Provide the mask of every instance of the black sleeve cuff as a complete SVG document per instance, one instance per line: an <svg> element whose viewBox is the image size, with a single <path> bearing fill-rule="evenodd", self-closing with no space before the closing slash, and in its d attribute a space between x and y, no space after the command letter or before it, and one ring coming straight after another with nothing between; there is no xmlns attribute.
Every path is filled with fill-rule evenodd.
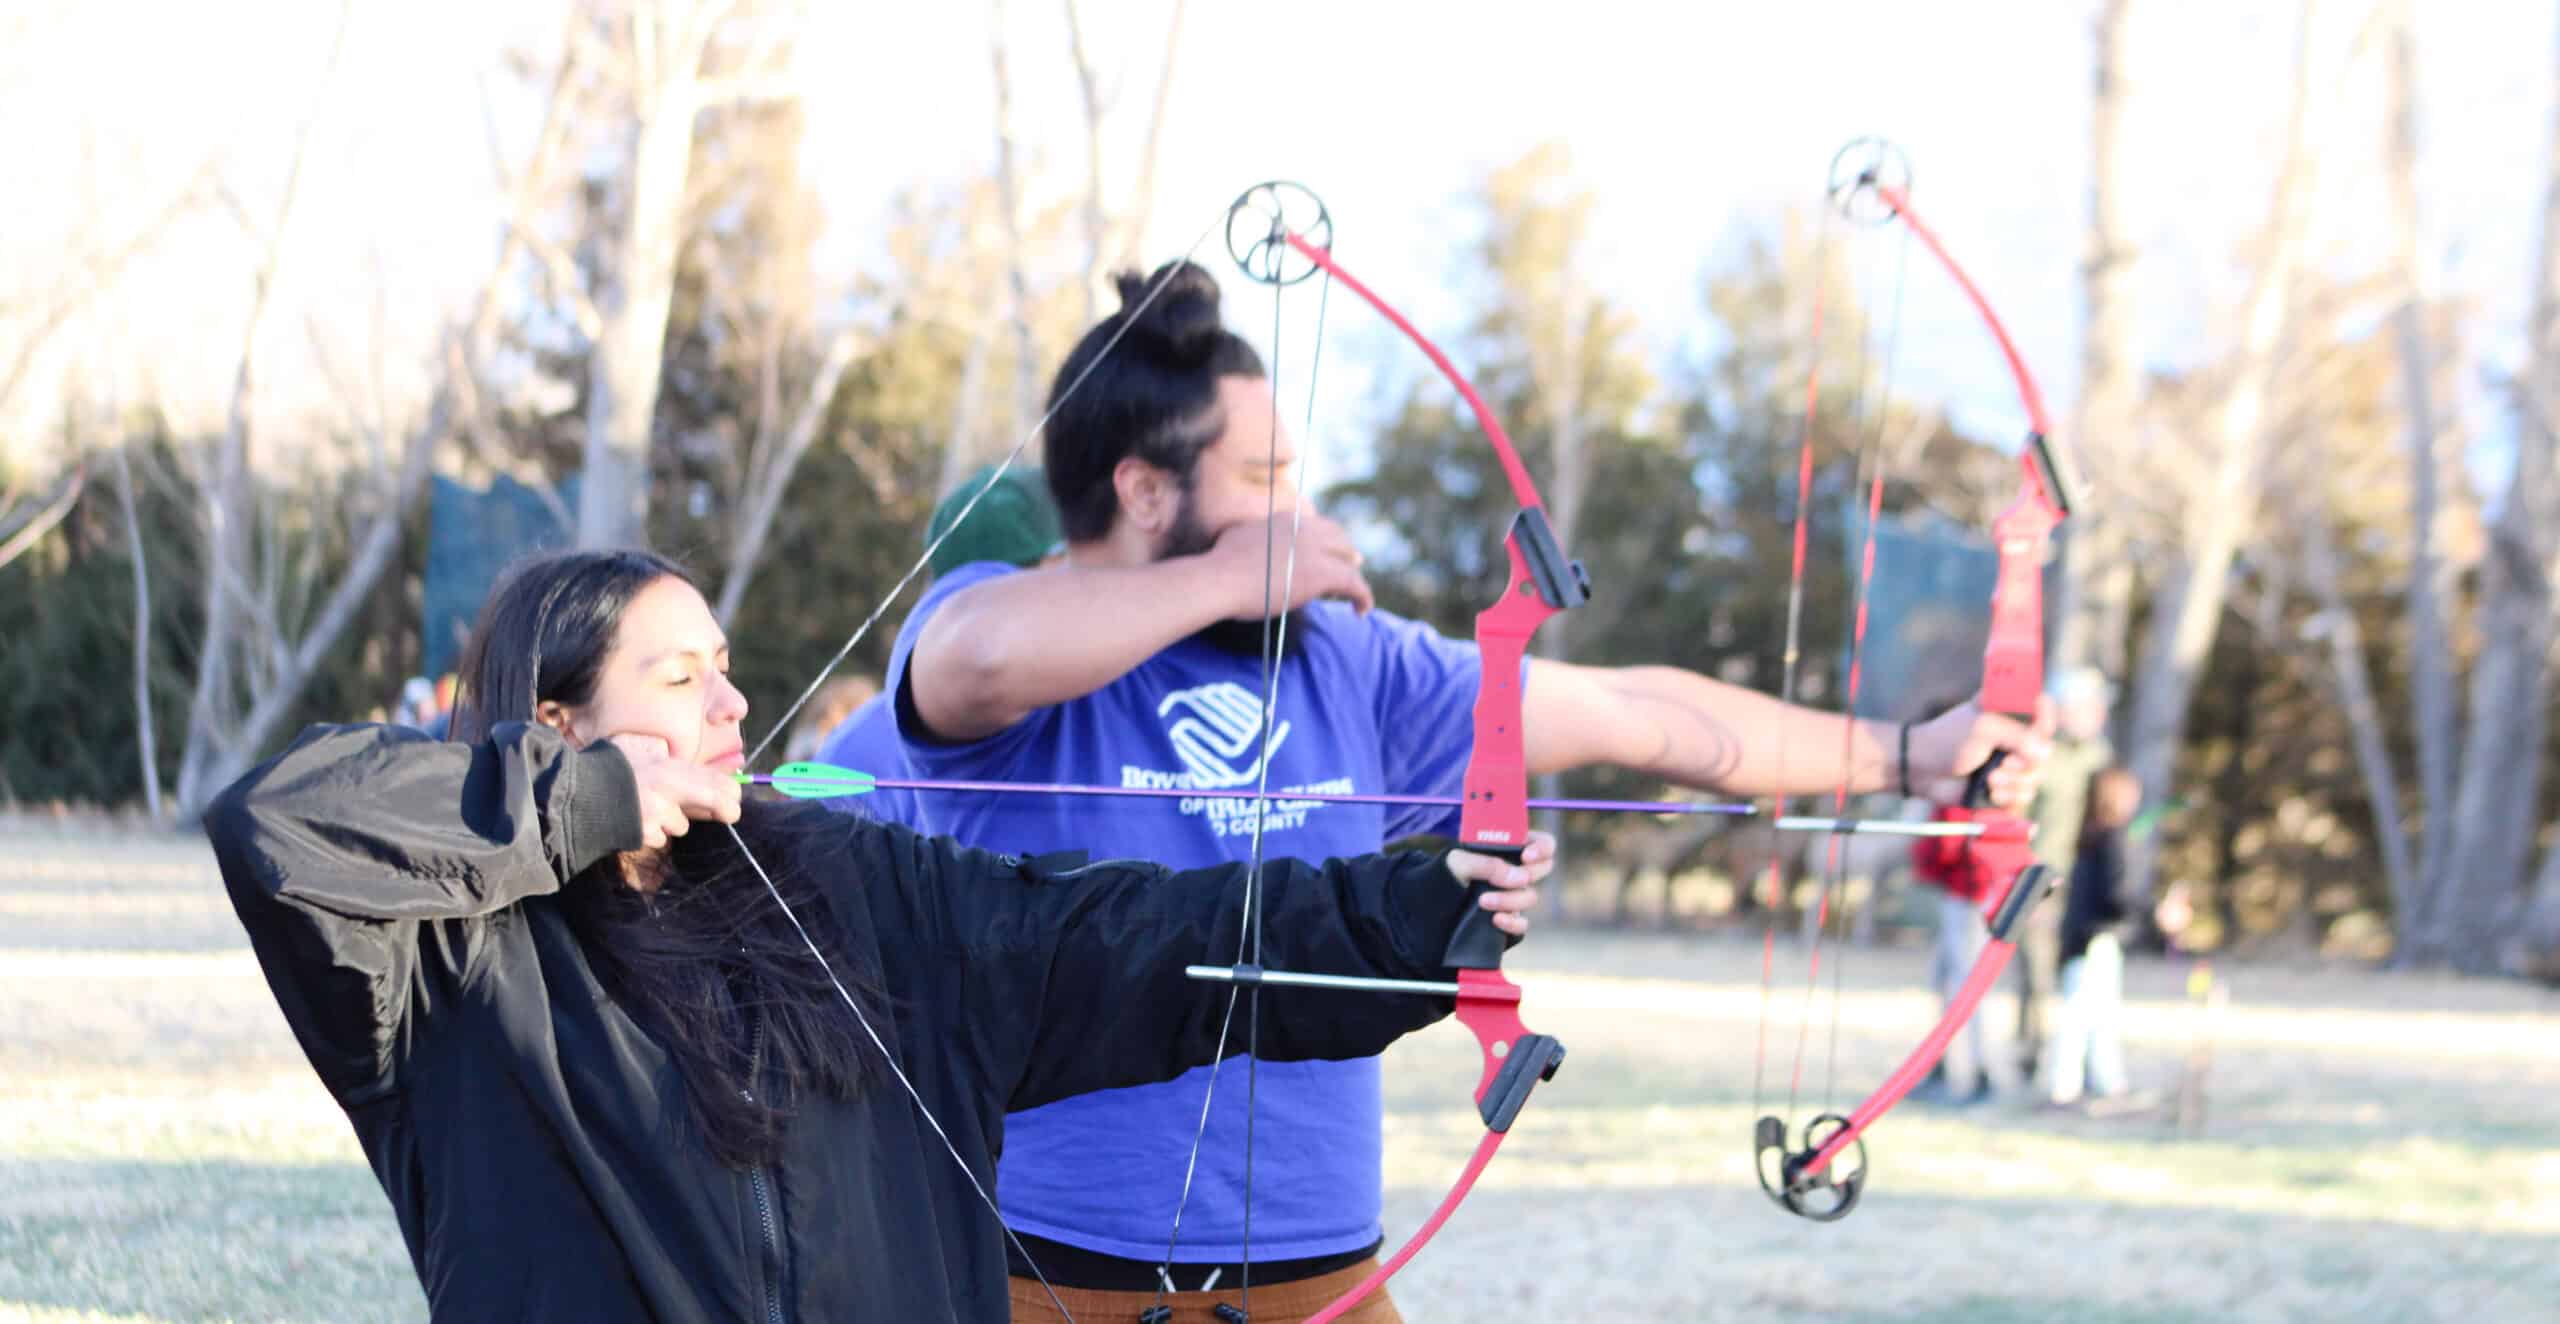
<svg viewBox="0 0 2560 1324"><path fill-rule="evenodd" d="M1411 852L1399 857L1392 889L1400 919L1396 934L1398 951L1409 965L1408 978L1443 978L1447 974L1446 954L1459 924L1473 908L1470 886L1456 878L1446 866L1447 851Z"/></svg>
<svg viewBox="0 0 2560 1324"><path fill-rule="evenodd" d="M635 774L621 751L609 743L600 741L568 757L568 801L561 819L568 875L573 876L606 855L642 848L644 839Z"/></svg>

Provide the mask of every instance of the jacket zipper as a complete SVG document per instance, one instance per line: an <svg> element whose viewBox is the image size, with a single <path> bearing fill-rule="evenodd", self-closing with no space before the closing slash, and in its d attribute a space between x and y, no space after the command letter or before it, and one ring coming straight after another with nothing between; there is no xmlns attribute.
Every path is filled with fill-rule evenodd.
<svg viewBox="0 0 2560 1324"><path fill-rule="evenodd" d="M781 1288L783 1254L775 1204L766 1166L758 1166L750 1172L751 1189L761 1228L762 1239L761 1290L766 1324L785 1324L786 1317ZM760 1071L763 1026L761 1017L750 1011L751 1037L750 1082L754 1081ZM753 1097L751 1090L746 1092L751 1101Z"/></svg>

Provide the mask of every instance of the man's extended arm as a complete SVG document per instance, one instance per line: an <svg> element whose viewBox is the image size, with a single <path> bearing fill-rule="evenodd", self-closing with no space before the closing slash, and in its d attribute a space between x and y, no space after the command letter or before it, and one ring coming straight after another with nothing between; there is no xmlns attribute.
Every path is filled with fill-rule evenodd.
<svg viewBox="0 0 2560 1324"><path fill-rule="evenodd" d="M1791 706L1771 696L1669 666L1602 668L1535 659L1530 664L1525 703L1526 754L1532 773L1556 772L1591 764L1622 765L1675 783L1743 796L1812 794L1835 790L1843 780L1844 736L1848 789L1853 793L1893 789L1902 782L1898 725ZM1949 800L1960 792L1962 778L1998 747L2010 747L2026 757L2005 761L1993 780L1995 800L2014 805L2031 793L2046 747L2043 721L2036 730L1967 705L1914 726L1909 741L1914 793Z"/></svg>

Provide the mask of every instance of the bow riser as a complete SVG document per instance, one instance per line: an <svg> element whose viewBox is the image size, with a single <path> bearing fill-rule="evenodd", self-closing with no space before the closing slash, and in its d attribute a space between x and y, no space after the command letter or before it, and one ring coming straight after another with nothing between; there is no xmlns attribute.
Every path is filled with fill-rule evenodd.
<svg viewBox="0 0 2560 1324"><path fill-rule="evenodd" d="M1565 558L1541 509L1532 506L1520 512L1504 542L1512 573L1502 597L1476 616L1476 639L1481 656L1482 680L1474 710L1475 747L1464 778L1459 841L1470 849L1515 860L1528 842L1527 772L1522 721L1521 669L1533 634L1546 620L1587 600L1590 588L1580 565Z"/></svg>
<svg viewBox="0 0 2560 1324"><path fill-rule="evenodd" d="M1981 701L1985 710L2032 719L2044 688L2042 579L2053 530L2060 521L2054 510L2031 493L2022 493L1993 524L1998 569L1984 660Z"/></svg>

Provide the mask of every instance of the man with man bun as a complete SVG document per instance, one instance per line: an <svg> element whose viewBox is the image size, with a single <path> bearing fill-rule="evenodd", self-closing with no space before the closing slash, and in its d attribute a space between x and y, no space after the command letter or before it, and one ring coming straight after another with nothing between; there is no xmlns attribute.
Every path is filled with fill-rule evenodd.
<svg viewBox="0 0 2560 1324"><path fill-rule="evenodd" d="M1329 858L1455 827L1456 810L1280 802L1255 807L1253 789L1317 792L1457 793L1470 750L1479 667L1475 646L1377 608L1350 535L1299 498L1297 441L1279 428L1261 356L1222 324L1217 283L1184 261L1118 282L1124 307L1089 330L1057 371L1043 455L1067 550L1062 564L1033 573L984 561L946 573L907 620L893 655L886 696L904 754L920 776L1198 789L1201 796L1111 803L1028 796L921 795L918 827L1019 854L1083 847L1195 864L1251 858L1258 827L1266 857ZM1366 1274L1381 1243L1381 1079L1377 1060L1262 1063L1250 1094L1232 1062L1203 1124L1204 1069L1160 1086L1085 1094L1011 1117L998 1192L1007 1219L1077 1319L1133 1320L1161 1300L1198 1311L1232 1300L1249 1255L1254 1324L1303 1318ZM1897 727L1814 711L1670 666L1598 667L1535 659L1525 662L1525 752L1533 774L1607 763L1734 796L1831 791L1840 773L1835 758L1782 760L1782 751L1851 750L1853 792L1902 784ZM1949 799L1996 748L2012 751L1992 779L2003 803L2023 804L2045 754L2042 732L1967 705L1914 726L1907 742L1911 786ZM1016 1320L1058 1319L1027 1265L1014 1265ZM1268 714L1259 660L1269 613L1285 621L1285 644ZM1396 1308L1382 1293L1346 1318L1392 1322ZM1254 1110L1249 1247L1245 1145L1248 1098ZM1181 1240L1166 1264L1168 1232L1180 1204Z"/></svg>

